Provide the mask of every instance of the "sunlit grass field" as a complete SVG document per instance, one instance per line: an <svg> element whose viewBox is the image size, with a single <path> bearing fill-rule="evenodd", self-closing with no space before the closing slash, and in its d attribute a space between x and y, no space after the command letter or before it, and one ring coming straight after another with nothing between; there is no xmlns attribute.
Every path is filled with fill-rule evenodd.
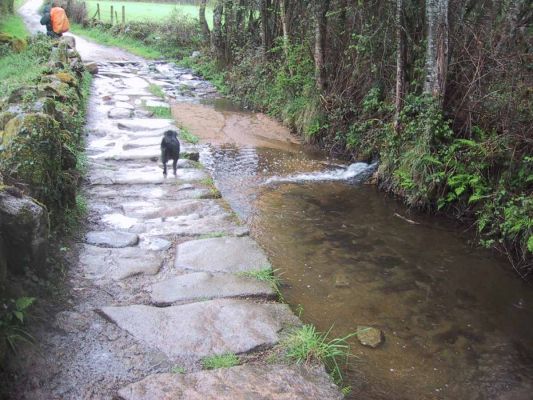
<svg viewBox="0 0 533 400"><path fill-rule="evenodd" d="M16 13L13 15L5 15L7 16L0 15L0 32L5 32L10 34L16 37L22 38L27 36L28 32L20 16ZM18 9L24 2L23 0L15 0L15 9Z"/></svg>
<svg viewBox="0 0 533 400"><path fill-rule="evenodd" d="M110 7L113 6L120 20L121 18L121 11L123 4L125 7L125 16L126 22L133 21L160 21L165 19L176 12L189 17L198 19L199 7L194 5L170 3L136 2L119 1L97 0L86 0L88 15L91 19L96 13L98 2L100 5L100 18L102 21L109 22L111 18ZM206 8L206 19L211 26L212 20L212 8Z"/></svg>

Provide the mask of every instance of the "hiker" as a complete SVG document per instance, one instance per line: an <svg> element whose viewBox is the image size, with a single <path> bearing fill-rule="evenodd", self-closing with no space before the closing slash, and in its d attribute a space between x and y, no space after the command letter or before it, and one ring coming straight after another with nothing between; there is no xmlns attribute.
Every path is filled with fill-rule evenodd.
<svg viewBox="0 0 533 400"><path fill-rule="evenodd" d="M45 25L47 30L47 35L53 38L57 38L61 37L63 33L69 31L69 22L64 9L59 6L56 2L53 2L51 7L47 5L43 10L43 15L40 21L40 25Z"/></svg>

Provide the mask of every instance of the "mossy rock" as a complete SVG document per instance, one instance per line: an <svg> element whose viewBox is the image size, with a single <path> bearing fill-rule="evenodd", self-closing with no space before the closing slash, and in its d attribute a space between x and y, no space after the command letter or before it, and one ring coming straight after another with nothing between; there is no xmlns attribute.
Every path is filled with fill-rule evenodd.
<svg viewBox="0 0 533 400"><path fill-rule="evenodd" d="M76 78L71 74L67 72L59 72L53 75L60 80L58 81L60 81L67 84L71 86L77 86L78 82Z"/></svg>
<svg viewBox="0 0 533 400"><path fill-rule="evenodd" d="M58 81L54 81L52 82L38 85L38 90L37 95L40 97L49 97L58 99L62 100L66 100L73 95L69 90L70 86L65 83Z"/></svg>
<svg viewBox="0 0 533 400"><path fill-rule="evenodd" d="M11 43L11 47L14 52L19 53L23 51L27 48L28 45L26 40L25 39L15 38Z"/></svg>
<svg viewBox="0 0 533 400"><path fill-rule="evenodd" d="M5 44L9 45L12 50L17 53L22 51L26 49L28 44L26 40L25 39L17 38L7 33L0 33L0 44Z"/></svg>
<svg viewBox="0 0 533 400"><path fill-rule="evenodd" d="M2 145L6 146L12 138L18 134L23 122L24 117L22 115L18 115L8 121L4 128L4 132L2 136Z"/></svg>
<svg viewBox="0 0 533 400"><path fill-rule="evenodd" d="M15 37L9 34L4 32L0 32L0 43L3 44L7 44L11 42L14 38Z"/></svg>
<svg viewBox="0 0 533 400"><path fill-rule="evenodd" d="M35 113L24 116L15 136L11 137L5 148L4 152L0 154L0 170L7 176L28 185L31 195L51 209L61 208L71 204L74 199L75 188L78 182L76 174L64 169L72 166L75 155L67 148L73 144L72 134L60 129L59 123L50 116L42 113Z"/></svg>
<svg viewBox="0 0 533 400"><path fill-rule="evenodd" d="M5 111L7 112L1 112L0 115L0 130L4 130L7 123L7 122L17 116L16 115L16 114L9 111Z"/></svg>

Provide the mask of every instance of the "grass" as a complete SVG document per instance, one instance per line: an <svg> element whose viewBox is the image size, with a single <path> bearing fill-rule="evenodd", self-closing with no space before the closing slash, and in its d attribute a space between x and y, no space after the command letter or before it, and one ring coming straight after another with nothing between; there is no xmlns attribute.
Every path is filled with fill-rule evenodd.
<svg viewBox="0 0 533 400"><path fill-rule="evenodd" d="M75 34L86 37L100 44L122 48L136 55L150 59L162 58L163 54L156 49L145 45L140 41L120 35L116 36L106 31L101 30L97 28L84 28L78 24L71 24L71 28L70 31Z"/></svg>
<svg viewBox="0 0 533 400"><path fill-rule="evenodd" d="M186 373L186 369L185 368L178 365L176 365L171 368L170 372L176 374L184 374Z"/></svg>
<svg viewBox="0 0 533 400"><path fill-rule="evenodd" d="M150 111L154 113L154 116L156 116L160 118L166 118L171 119L172 117L171 110L169 107L157 106L147 106L146 108Z"/></svg>
<svg viewBox="0 0 533 400"><path fill-rule="evenodd" d="M23 86L29 85L38 81L45 68L45 61L48 57L48 43L45 38L42 43L31 44L25 50L19 53L10 52L0 58L0 93L4 96L8 96L13 90Z"/></svg>
<svg viewBox="0 0 533 400"><path fill-rule="evenodd" d="M315 326L306 324L301 327L296 329L292 332L280 343L284 349L287 357L299 364L306 364L315 361L322 362L326 367L336 383L341 383L342 379L341 364L347 364L348 359L351 355L347 341L351 337L357 333L353 333L341 338L336 338L330 339L329 336L331 329L324 333L317 332Z"/></svg>
<svg viewBox="0 0 533 400"><path fill-rule="evenodd" d="M198 239L205 239L218 238L227 236L227 234L223 232L213 232L211 233L200 235Z"/></svg>
<svg viewBox="0 0 533 400"><path fill-rule="evenodd" d="M224 353L226 354L212 356L204 358L201 362L203 367L207 369L229 368L238 365L240 361L237 355L233 353Z"/></svg>
<svg viewBox="0 0 533 400"><path fill-rule="evenodd" d="M150 84L148 88L149 92L153 95L162 99L166 98L165 97L165 93L161 87L159 85L155 84Z"/></svg>
<svg viewBox="0 0 533 400"><path fill-rule="evenodd" d="M125 16L126 22L135 21L151 21L158 22L167 18L174 13L179 13L187 17L198 19L199 13L199 7L195 5L166 3L144 2L103 1L101 0L86 0L89 17L93 17L96 12L98 2L100 5L101 14L100 19L105 22L111 22L110 10L111 4L121 19L121 11L123 4L125 7ZM211 8L206 8L206 18L210 27L212 26L213 14Z"/></svg>
<svg viewBox="0 0 533 400"><path fill-rule="evenodd" d="M283 302L283 298L280 289L281 281L279 277L274 274L278 270L274 270L269 267L260 269L256 270L238 272L237 275L240 276L256 279L260 281L265 282L271 285L271 286L278 295Z"/></svg>
<svg viewBox="0 0 533 400"><path fill-rule="evenodd" d="M191 133L186 127L180 126L180 138L181 138L185 141L192 144L195 144L199 143L199 137Z"/></svg>
<svg viewBox="0 0 533 400"><path fill-rule="evenodd" d="M11 15L0 17L0 32L4 32L18 38L24 38L28 36L28 32L24 23L20 16L17 14L13 14L15 15Z"/></svg>
<svg viewBox="0 0 533 400"><path fill-rule="evenodd" d="M23 38L28 36L28 32L24 23L22 19L19 15L15 13L16 14L4 16L0 16L0 32L4 32L9 34L18 38ZM15 9L18 9L24 2L24 0L15 0Z"/></svg>

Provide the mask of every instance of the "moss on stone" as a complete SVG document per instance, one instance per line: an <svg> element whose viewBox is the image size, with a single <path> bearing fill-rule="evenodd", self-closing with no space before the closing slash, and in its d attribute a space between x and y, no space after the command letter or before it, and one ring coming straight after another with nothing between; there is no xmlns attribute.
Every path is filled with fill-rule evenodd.
<svg viewBox="0 0 533 400"><path fill-rule="evenodd" d="M64 166L70 167L75 156L64 144L72 142L72 136L69 132L60 129L59 123L48 115L41 113L27 114L21 118L22 122L0 156L0 169L4 174L29 186L32 196L39 200L49 208L54 209L68 205L73 201L77 180Z"/></svg>

